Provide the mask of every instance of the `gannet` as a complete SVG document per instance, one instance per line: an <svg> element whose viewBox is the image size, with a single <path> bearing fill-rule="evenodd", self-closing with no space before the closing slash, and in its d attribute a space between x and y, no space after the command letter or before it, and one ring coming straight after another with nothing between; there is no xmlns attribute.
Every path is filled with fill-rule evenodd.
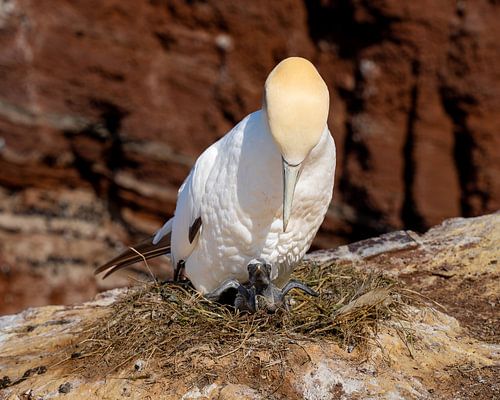
<svg viewBox="0 0 500 400"><path fill-rule="evenodd" d="M318 293L313 290L303 283L292 279L281 289L277 288L271 281L272 266L264 260L260 259L253 259L247 266L249 276L249 280L245 285L234 279L228 279L216 289L204 296L211 300L219 300L228 289L232 289L236 290L236 295L234 305L237 310L253 313L257 311L258 307L257 298L262 297L265 302L265 307L268 312L274 312L280 308L288 308L284 298L288 292L293 289L299 289L311 296L318 296Z"/></svg>
<svg viewBox="0 0 500 400"><path fill-rule="evenodd" d="M270 73L265 82L262 108L247 116L225 135L202 153L179 190L174 216L152 237L126 251L96 270L96 274L107 270L105 277L111 273L133 263L169 253L177 275L181 269L197 290L203 294L214 294L226 281L249 282L248 263L258 258L271 266L270 276L273 285L281 289L289 279L294 267L306 253L325 216L332 197L336 159L335 144L327 125L329 109L329 92L326 84L312 63L301 57L290 57L280 62Z"/></svg>

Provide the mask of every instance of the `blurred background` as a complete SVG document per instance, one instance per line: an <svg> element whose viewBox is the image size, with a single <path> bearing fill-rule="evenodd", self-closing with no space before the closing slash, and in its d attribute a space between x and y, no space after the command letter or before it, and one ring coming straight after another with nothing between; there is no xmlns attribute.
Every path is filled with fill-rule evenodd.
<svg viewBox="0 0 500 400"><path fill-rule="evenodd" d="M105 281L93 277L93 268L137 240L154 232L173 213L177 190L198 155L248 113L260 108L263 82L274 65L287 56L300 55L313 61L329 86L332 102L329 125L338 147L334 200L312 248L328 248L397 229L423 231L449 217L479 215L500 209L500 2L496 0L422 0L418 1L384 0L189 1L133 0L0 0L0 314L12 313L30 306L78 302L90 299L100 290L130 283L145 276L131 271ZM166 268L156 262L151 265L159 275L165 274Z"/></svg>

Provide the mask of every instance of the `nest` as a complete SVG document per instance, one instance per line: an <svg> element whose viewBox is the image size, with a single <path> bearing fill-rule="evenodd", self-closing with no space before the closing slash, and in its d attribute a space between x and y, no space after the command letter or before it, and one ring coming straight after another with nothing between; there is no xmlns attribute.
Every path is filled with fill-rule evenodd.
<svg viewBox="0 0 500 400"><path fill-rule="evenodd" d="M294 277L306 283L321 294L317 299L295 291L291 292L290 311L281 310L274 314L267 314L264 310L252 315L237 312L231 307L208 301L192 289L174 285L151 283L132 289L110 307L109 313L87 326L69 358L80 371L86 374L98 374L102 377L115 372L128 364L132 365L138 361L156 364L155 371L161 371L170 377L205 376L208 384L221 373L235 375L241 368L244 375L261 377L268 373L282 375L290 349L312 341L324 340L335 342L348 351L365 348L384 321L406 319L405 306L409 301L395 281L380 274L363 274L349 265L319 264L303 263L295 269ZM391 323L392 329L400 324ZM212 376L207 376L207 371L211 371Z"/></svg>

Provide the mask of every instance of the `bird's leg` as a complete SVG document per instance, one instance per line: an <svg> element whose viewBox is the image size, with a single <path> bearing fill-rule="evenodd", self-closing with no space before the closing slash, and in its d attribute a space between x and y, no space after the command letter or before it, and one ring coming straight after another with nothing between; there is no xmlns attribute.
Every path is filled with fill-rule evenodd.
<svg viewBox="0 0 500 400"><path fill-rule="evenodd" d="M172 280L165 280L161 282L162 287L164 284L166 287L171 286L178 286L182 287L186 289L190 288L194 288L190 280L187 279L180 281L179 278L181 272L184 268L184 261L180 260L174 270L174 275ZM161 295L164 300L168 301L172 301L172 295L165 291L161 290Z"/></svg>
<svg viewBox="0 0 500 400"><path fill-rule="evenodd" d="M174 270L174 274L173 279L174 282L178 282L182 272L184 271L185 267L185 261L183 260L179 260L181 261L178 261L176 266Z"/></svg>
<svg viewBox="0 0 500 400"><path fill-rule="evenodd" d="M183 286L189 286L193 287L189 279L186 279L180 280L180 278L185 268L185 264L184 260L180 260L174 269L174 272L172 280L166 279L168 280L163 281L162 284L173 284Z"/></svg>

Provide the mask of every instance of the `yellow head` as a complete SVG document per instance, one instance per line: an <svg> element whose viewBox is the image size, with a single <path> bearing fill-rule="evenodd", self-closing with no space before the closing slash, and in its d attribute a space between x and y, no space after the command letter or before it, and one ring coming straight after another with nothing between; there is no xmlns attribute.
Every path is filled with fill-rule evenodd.
<svg viewBox="0 0 500 400"><path fill-rule="evenodd" d="M304 58L296 57L290 57L279 63L268 76L265 85L264 101L263 108L266 113L271 133L285 161L291 165L300 164L318 142L327 123L329 108L329 94L327 86L313 64Z"/></svg>
<svg viewBox="0 0 500 400"><path fill-rule="evenodd" d="M267 117L271 134L282 155L283 179L283 231L286 231L291 214L295 188L301 172L302 163L313 148L317 145L326 126L329 109L329 94L327 86L312 63L302 57L290 57L279 63L268 76L265 85L263 109Z"/></svg>

